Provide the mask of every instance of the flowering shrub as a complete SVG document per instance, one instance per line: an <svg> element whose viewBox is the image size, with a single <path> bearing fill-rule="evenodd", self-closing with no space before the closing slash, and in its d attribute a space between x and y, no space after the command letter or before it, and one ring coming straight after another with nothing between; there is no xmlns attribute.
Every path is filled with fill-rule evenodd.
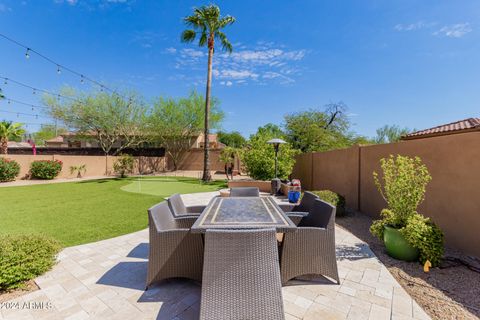
<svg viewBox="0 0 480 320"><path fill-rule="evenodd" d="M18 163L17 162L13 160L0 157L0 182L13 181L18 175L20 171L20 167Z"/></svg>
<svg viewBox="0 0 480 320"><path fill-rule="evenodd" d="M41 160L39 161L33 161L30 166L30 173L32 178L41 179L49 179L47 180L53 179L58 176L62 169L62 165L63 165L62 161L56 160Z"/></svg>

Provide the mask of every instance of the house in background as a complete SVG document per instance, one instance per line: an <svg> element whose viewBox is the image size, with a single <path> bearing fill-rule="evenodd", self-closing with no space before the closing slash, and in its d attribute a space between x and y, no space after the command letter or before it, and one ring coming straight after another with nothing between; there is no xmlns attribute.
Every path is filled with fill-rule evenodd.
<svg viewBox="0 0 480 320"><path fill-rule="evenodd" d="M418 131L408 134L402 137L401 140L407 140L420 139L440 136L445 135L449 135L462 133L475 132L480 132L480 118L469 118L462 120L458 121Z"/></svg>
<svg viewBox="0 0 480 320"><path fill-rule="evenodd" d="M45 141L45 147L56 148L99 148L100 146L98 142L94 139L87 136L81 136L72 132L68 132L51 139ZM210 148L215 149L221 149L225 147L225 145L218 141L217 134L209 134L209 142ZM203 148L205 140L204 138L204 134L200 134L194 141L191 147L193 149L199 149ZM116 148L120 146L119 140L113 144L113 148Z"/></svg>

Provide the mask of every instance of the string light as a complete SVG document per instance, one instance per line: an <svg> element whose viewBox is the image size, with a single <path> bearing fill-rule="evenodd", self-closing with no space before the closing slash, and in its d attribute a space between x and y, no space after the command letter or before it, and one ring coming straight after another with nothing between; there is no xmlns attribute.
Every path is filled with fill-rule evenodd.
<svg viewBox="0 0 480 320"><path fill-rule="evenodd" d="M0 76L0 79L8 79L9 82L27 88L31 90L34 95L38 92L40 92L53 96L57 96L62 98L67 99L74 101L80 101L80 100L73 98L75 97L67 96L63 95L49 91L37 88L13 79Z"/></svg>
<svg viewBox="0 0 480 320"><path fill-rule="evenodd" d="M8 104L14 103L24 105L32 108L40 108L49 109L48 107L44 106L35 105L28 103L17 100L11 98L7 98L8 100L7 99Z"/></svg>
<svg viewBox="0 0 480 320"><path fill-rule="evenodd" d="M25 49L26 50L25 55L25 59L29 59L32 53L42 58L48 62L56 66L58 75L63 71L69 72L81 78L81 82L82 84L88 81L93 84L99 87L103 87L107 91L117 94L116 90L111 89L107 87L101 83L78 72L61 64L57 62L37 51L9 37L1 33L0 32L0 37L16 45Z"/></svg>
<svg viewBox="0 0 480 320"><path fill-rule="evenodd" d="M8 83L8 78L4 78L4 85L7 85Z"/></svg>

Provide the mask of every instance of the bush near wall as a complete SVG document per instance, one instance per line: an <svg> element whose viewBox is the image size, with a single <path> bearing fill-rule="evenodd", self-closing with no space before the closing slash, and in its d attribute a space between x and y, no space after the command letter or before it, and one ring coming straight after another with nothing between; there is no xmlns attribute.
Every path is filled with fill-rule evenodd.
<svg viewBox="0 0 480 320"><path fill-rule="evenodd" d="M318 191L312 191L312 192L320 197L320 199L331 204L336 207L336 216L344 216L345 214L345 198L341 195L329 190L320 190Z"/></svg>
<svg viewBox="0 0 480 320"><path fill-rule="evenodd" d="M9 159L1 157L0 158L0 182L2 182L13 181L18 175L20 171L20 165L16 161Z"/></svg>
<svg viewBox="0 0 480 320"><path fill-rule="evenodd" d="M41 160L39 161L33 161L30 166L30 173L32 178L39 179L45 179L49 180L53 179L58 176L62 169L62 165L63 165L62 161L56 160Z"/></svg>
<svg viewBox="0 0 480 320"><path fill-rule="evenodd" d="M5 235L0 237L0 290L8 290L18 288L23 286L24 282L32 279L42 274L50 269L56 263L56 256L61 248L60 244L54 239L40 235Z"/></svg>

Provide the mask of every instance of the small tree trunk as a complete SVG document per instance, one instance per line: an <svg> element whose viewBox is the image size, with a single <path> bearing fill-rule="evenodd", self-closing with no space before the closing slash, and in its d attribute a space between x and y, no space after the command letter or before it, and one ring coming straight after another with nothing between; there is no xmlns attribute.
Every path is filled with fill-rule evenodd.
<svg viewBox="0 0 480 320"><path fill-rule="evenodd" d="M0 154L7 154L8 152L8 139L6 138L1 138L0 141Z"/></svg>
<svg viewBox="0 0 480 320"><path fill-rule="evenodd" d="M105 153L105 174L107 177L108 173L108 153Z"/></svg>
<svg viewBox="0 0 480 320"><path fill-rule="evenodd" d="M205 107L205 113L204 136L204 167L202 180L205 182L211 181L210 169L209 150L209 121L210 101L210 97L212 74L212 67L213 47L213 38L208 41L212 41L212 46L209 42L208 63L207 84L206 88Z"/></svg>

